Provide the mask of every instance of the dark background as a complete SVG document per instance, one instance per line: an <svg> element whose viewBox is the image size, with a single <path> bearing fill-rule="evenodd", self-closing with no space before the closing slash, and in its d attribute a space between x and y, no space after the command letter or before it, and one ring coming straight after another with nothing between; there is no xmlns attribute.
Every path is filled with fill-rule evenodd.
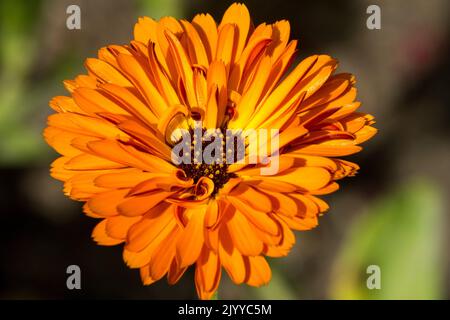
<svg viewBox="0 0 450 320"><path fill-rule="evenodd" d="M362 166L359 174L342 182L340 191L326 198L331 208L314 230L297 234L297 243L288 257L270 261L273 271L273 280L269 286L257 289L234 285L224 275L220 288L219 298L294 299L449 299L450 286L448 245L449 239L448 201L450 184L449 113L449 2L445 0L351 1L245 1L256 24L284 19L291 22L291 38L299 39L299 59L318 52L329 54L341 61L338 71L355 73L363 111L375 115L379 132L359 154L347 158ZM196 13L210 12L218 22L231 1L144 0L26 1L1 0L0 8L0 299L132 298L196 298L192 272L188 272L177 285L169 287L164 279L149 287L142 286L138 270L129 270L121 260L121 247L99 247L89 238L96 221L81 214L81 205L63 196L61 183L49 177L48 166L57 156L43 141L41 132L51 111L47 104L52 96L66 94L61 81L84 71L82 65L86 57L95 56L97 48L109 44L125 44L131 40L133 27L139 16L146 15L156 18L166 15L191 19ZM382 273L382 290L366 289L366 267L371 264L380 265ZM82 290L66 289L66 267L72 264L80 265L82 273ZM66 29L66 7L77 3L81 8L82 30ZM371 3L381 6L381 30L368 30L366 9Z"/></svg>

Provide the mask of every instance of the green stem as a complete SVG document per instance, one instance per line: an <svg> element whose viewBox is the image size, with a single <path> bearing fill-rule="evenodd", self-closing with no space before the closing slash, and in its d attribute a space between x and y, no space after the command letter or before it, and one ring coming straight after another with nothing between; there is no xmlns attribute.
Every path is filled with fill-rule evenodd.
<svg viewBox="0 0 450 320"><path fill-rule="evenodd" d="M219 300L218 290L216 290L213 295L212 295L210 300Z"/></svg>

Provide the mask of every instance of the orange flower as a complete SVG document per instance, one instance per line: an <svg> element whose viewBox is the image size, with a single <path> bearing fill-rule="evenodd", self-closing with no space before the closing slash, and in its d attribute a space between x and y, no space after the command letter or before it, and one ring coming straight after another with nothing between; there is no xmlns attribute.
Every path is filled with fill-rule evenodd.
<svg viewBox="0 0 450 320"><path fill-rule="evenodd" d="M57 112L50 116L44 134L47 142L62 156L52 163L51 176L64 182L64 193L73 199L86 202L83 210L88 216L100 219L93 232L93 239L101 245L124 244L123 258L130 268L139 268L144 285L151 284L166 275L169 283L176 283L190 265L195 264L195 282L199 298L209 299L218 288L223 268L234 282L257 286L268 283L272 273L265 258L286 256L296 240L292 230L309 230L317 225L317 217L329 208L318 196L338 190L337 180L354 174L358 168L356 164L337 158L361 151L360 144L375 135L373 116L356 111L360 105L356 100L355 78L351 74L335 73L337 61L326 55L314 55L300 62L291 72L287 72L296 50L297 40L289 40L290 27L287 20L253 27L247 8L241 4L232 4L225 13L219 26L208 13L198 15L190 22L167 17L157 21L147 17L140 18L134 29L134 38L128 46L112 45L99 50L98 57L86 59L87 73L64 83L71 96L54 96L49 105ZM176 140L173 135L181 128L193 133L194 120L201 120L205 129L218 128L221 140L226 129L278 129L278 150L270 150L271 160L278 160L278 172L265 176L261 170L270 165L257 158L257 163L248 163L250 141L244 137L246 147L244 163L173 163L172 152ZM275 137L259 136L260 148ZM208 143L201 142L200 152L204 150ZM187 147L194 149L195 141Z"/></svg>

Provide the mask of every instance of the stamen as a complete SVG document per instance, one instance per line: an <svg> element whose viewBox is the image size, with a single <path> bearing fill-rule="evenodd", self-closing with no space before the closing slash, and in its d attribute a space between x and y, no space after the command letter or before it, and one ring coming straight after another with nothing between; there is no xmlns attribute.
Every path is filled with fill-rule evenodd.
<svg viewBox="0 0 450 320"><path fill-rule="evenodd" d="M222 147L221 155L214 155L215 162L209 164L197 161L200 154L198 150L194 153L194 147L197 143L196 139L192 139L191 152L191 159L193 159L193 163L181 163L178 167L184 171L187 178L192 178L196 184L201 177L208 177L214 182L214 189L210 196L214 197L218 192L228 181L231 178L237 177L235 173L228 173L228 164L226 163L225 152L225 145L224 136L222 129L216 129L217 135L213 135L214 138L208 138L212 141L201 140L202 147L202 151L217 138L221 139ZM193 129L189 129L189 134L194 138L194 133ZM207 129L202 129L202 137L205 133Z"/></svg>

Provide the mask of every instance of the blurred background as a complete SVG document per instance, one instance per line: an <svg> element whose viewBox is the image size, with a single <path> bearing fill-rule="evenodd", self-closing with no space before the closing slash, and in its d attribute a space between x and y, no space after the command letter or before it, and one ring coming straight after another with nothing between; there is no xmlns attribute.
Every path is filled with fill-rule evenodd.
<svg viewBox="0 0 450 320"><path fill-rule="evenodd" d="M449 144L450 96L449 23L450 3L446 0L346 1L263 1L245 1L256 24L286 19L291 22L292 38L299 39L299 59L320 52L339 58L339 70L354 73L358 79L359 98L363 103L362 110L375 115L379 134L366 144L364 152L347 158L360 164L361 169L357 177L342 180L340 191L326 198L332 208L320 220L320 225L314 230L297 234L297 243L287 258L269 260L274 272L271 284L259 289L234 285L224 276L219 290L221 299L448 299L450 294L449 242L450 154ZM231 1L158 0L69 0L38 0L34 1L0 0L0 299L90 298L145 299L196 298L192 272L188 272L177 285L169 287L164 279L149 287L142 287L138 271L128 269L122 261L121 247L99 247L91 240L90 233L96 221L83 215L80 204L63 196L61 183L49 177L49 163L58 156L42 139L42 131L51 112L48 102L52 96L66 94L61 82L83 72L84 58L95 56L98 48L108 44L124 44L130 42L134 24L139 16L146 15L157 18L167 15L191 19L195 13L210 12L218 22ZM66 266L78 264L82 272L82 290L66 289ZM366 29L366 9L371 3L381 6L381 30ZM67 30L66 25L66 9L72 3L81 7L81 30ZM381 269L381 290L369 290L366 286L368 265L378 265Z"/></svg>

